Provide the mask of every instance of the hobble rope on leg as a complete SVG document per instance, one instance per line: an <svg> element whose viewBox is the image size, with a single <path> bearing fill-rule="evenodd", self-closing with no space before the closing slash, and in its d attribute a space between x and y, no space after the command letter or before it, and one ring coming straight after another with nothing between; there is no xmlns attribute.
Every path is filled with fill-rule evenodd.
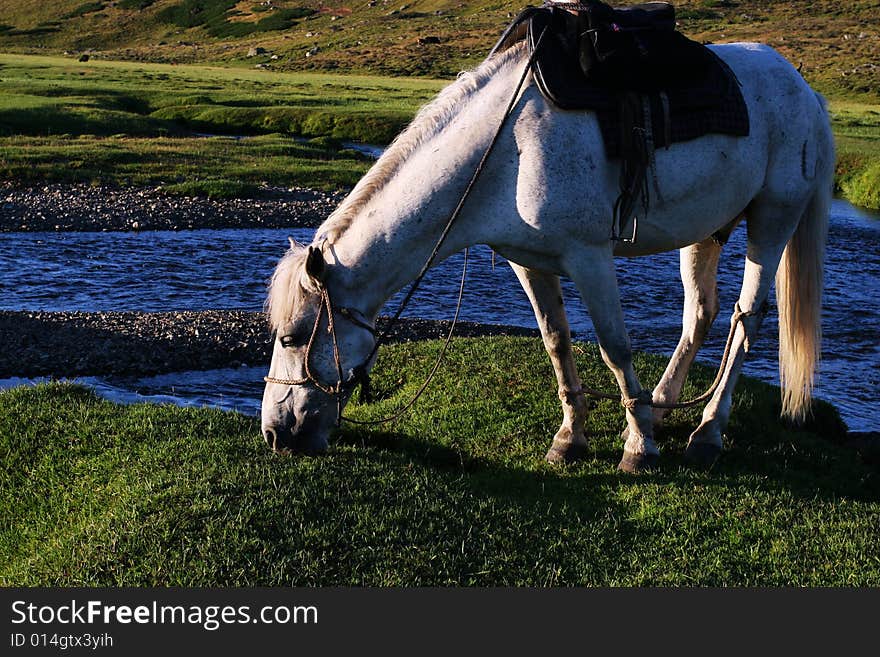
<svg viewBox="0 0 880 657"><path fill-rule="evenodd" d="M738 303L736 304L734 314L731 321L733 331L737 323L742 323L745 334L744 338L743 349L747 354L751 349L752 343L769 309L769 305L766 300L756 311L742 311Z"/></svg>
<svg viewBox="0 0 880 657"><path fill-rule="evenodd" d="M735 306L731 321L731 327L728 335L720 365L714 381L706 391L698 397L682 402L668 403L654 402L651 393L644 389L634 398L621 397L621 403L628 410L632 411L639 405L649 405L653 408L666 409L672 410L686 408L705 402L713 395L719 386L731 355L732 346L737 326L745 319L757 317L758 321L754 326L755 331L770 307L766 300L756 311L742 311L738 303ZM591 388L587 386L582 387L583 394L599 399L617 400L619 398L615 395ZM744 325L744 329L748 335L749 328Z"/></svg>
<svg viewBox="0 0 880 657"><path fill-rule="evenodd" d="M638 405L644 405L653 406L653 397L651 391L643 389L634 397L628 398L622 395L621 400L622 407L631 412L634 412Z"/></svg>

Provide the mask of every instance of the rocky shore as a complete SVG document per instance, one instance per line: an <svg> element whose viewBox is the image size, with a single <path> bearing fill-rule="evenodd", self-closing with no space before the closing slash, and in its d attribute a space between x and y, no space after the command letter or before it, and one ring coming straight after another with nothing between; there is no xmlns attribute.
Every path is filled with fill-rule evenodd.
<svg viewBox="0 0 880 657"><path fill-rule="evenodd" d="M96 231L175 230L206 228L248 228L317 227L344 198L344 192L325 192L306 188L264 187L252 198L216 199L171 195L159 188L145 187L116 187L69 183L55 183L29 186L20 183L2 182L0 186L0 232L41 231Z"/></svg>
<svg viewBox="0 0 880 657"><path fill-rule="evenodd" d="M259 312L223 311L148 313L126 312L91 313L33 312L0 311L0 378L49 376L60 377L95 375L146 375L177 371L199 370L246 365L269 365L272 343L265 316ZM416 319L404 319L390 333L391 342L445 337L449 323ZM456 336L511 335L537 335L537 331L522 328L468 323L458 323ZM381 318L379 328L384 328L386 320Z"/></svg>

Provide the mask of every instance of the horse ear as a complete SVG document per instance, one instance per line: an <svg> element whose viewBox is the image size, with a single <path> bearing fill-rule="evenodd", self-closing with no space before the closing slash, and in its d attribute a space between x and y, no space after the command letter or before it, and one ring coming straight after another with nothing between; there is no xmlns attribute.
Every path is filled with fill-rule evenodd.
<svg viewBox="0 0 880 657"><path fill-rule="evenodd" d="M321 249L310 245L306 261L305 270L310 279L316 282L322 281L326 271L326 264Z"/></svg>
<svg viewBox="0 0 880 657"><path fill-rule="evenodd" d="M290 249L296 251L305 248L305 245L295 240L292 236L287 236L290 244Z"/></svg>

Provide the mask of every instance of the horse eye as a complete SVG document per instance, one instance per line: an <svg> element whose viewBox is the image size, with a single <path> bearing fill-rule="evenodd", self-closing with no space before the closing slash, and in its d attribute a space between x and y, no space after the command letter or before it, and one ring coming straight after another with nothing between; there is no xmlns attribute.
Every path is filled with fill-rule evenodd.
<svg viewBox="0 0 880 657"><path fill-rule="evenodd" d="M309 335L308 331L304 329L295 330L280 337L279 340L283 348L292 348L304 344L308 341Z"/></svg>

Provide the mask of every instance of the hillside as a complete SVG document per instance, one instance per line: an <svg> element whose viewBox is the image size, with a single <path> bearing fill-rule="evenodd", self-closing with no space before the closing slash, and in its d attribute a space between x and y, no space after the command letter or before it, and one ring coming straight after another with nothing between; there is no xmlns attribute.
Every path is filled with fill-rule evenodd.
<svg viewBox="0 0 880 657"><path fill-rule="evenodd" d="M54 0L0 0L0 52L89 54L94 57L179 63L212 62L251 67L259 65L279 70L334 70L448 78L480 61L508 22L527 2L435 0L325 0ZM832 2L737 0L682 0L676 3L681 30L695 39L710 41L756 40L770 43L802 69L807 78L825 92L880 97L880 68L876 56L880 49L880 1Z"/></svg>

